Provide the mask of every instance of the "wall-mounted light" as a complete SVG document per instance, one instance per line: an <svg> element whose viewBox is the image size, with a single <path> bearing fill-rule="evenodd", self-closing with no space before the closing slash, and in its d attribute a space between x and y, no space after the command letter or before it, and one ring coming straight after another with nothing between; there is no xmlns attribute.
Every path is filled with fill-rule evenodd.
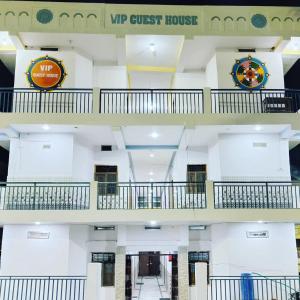
<svg viewBox="0 0 300 300"><path fill-rule="evenodd" d="M154 43L150 43L149 46L150 51L153 53L155 53L156 48L155 50L155 44Z"/></svg>
<svg viewBox="0 0 300 300"><path fill-rule="evenodd" d="M94 230L97 231L113 231L115 230L115 226L94 226Z"/></svg>
<svg viewBox="0 0 300 300"><path fill-rule="evenodd" d="M204 225L190 225L189 228L189 230L206 230L206 226Z"/></svg>
<svg viewBox="0 0 300 300"><path fill-rule="evenodd" d="M159 137L159 134L158 133L154 131L154 132L151 133L150 136L151 137L155 139Z"/></svg>
<svg viewBox="0 0 300 300"><path fill-rule="evenodd" d="M42 129L46 131L50 129L50 126L48 124L44 124L42 127Z"/></svg>

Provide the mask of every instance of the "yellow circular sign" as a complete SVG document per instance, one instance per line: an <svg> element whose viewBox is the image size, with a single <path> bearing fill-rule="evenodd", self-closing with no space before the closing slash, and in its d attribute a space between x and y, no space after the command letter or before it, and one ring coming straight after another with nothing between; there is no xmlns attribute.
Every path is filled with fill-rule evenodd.
<svg viewBox="0 0 300 300"><path fill-rule="evenodd" d="M45 56L33 61L32 62L27 72L27 78L31 86L39 89L46 90L56 89L54 88L60 87L66 75L64 67L62 64L62 62L52 57Z"/></svg>

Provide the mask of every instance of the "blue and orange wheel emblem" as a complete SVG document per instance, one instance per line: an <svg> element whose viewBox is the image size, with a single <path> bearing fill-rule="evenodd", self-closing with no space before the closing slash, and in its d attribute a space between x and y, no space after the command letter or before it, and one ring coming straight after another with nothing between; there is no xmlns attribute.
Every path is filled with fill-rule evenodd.
<svg viewBox="0 0 300 300"><path fill-rule="evenodd" d="M240 87L241 89L250 90L255 90L265 88L269 75L268 71L264 63L257 59L250 56L244 58L238 59L234 65L231 74L233 79L236 86Z"/></svg>
<svg viewBox="0 0 300 300"><path fill-rule="evenodd" d="M55 89L61 87L62 84L67 74L66 75L65 69L61 61L55 58L47 56L44 56L32 61L26 73L26 75L31 87L46 91Z"/></svg>

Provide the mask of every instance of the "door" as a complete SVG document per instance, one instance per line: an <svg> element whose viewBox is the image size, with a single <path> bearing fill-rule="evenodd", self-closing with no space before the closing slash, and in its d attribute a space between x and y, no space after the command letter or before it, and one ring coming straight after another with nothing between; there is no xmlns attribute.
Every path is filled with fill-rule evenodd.
<svg viewBox="0 0 300 300"><path fill-rule="evenodd" d="M139 276L143 277L152 276L160 276L160 252L140 252L139 255Z"/></svg>

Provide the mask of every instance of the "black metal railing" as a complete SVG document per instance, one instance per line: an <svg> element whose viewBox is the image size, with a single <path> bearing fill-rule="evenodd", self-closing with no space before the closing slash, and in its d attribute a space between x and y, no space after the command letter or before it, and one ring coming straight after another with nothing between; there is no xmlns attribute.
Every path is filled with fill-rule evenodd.
<svg viewBox="0 0 300 300"><path fill-rule="evenodd" d="M84 300L86 278L77 276L62 277L56 276L47 277L45 276L0 276L0 300L71 300Z"/></svg>
<svg viewBox="0 0 300 300"><path fill-rule="evenodd" d="M80 210L89 209L90 203L90 183L73 183L55 182L57 183L49 182L25 182L21 183L17 182L2 182L0 185L0 209L3 210Z"/></svg>
<svg viewBox="0 0 300 300"><path fill-rule="evenodd" d="M204 112L203 101L203 90L187 89L176 89L172 90L158 89L102 89L100 92L100 103L99 112L105 114L200 114Z"/></svg>
<svg viewBox="0 0 300 300"><path fill-rule="evenodd" d="M92 89L58 89L51 91L41 91L29 88L0 88L0 112L10 113L8 112L21 113L92 113L93 109L93 94Z"/></svg>
<svg viewBox="0 0 300 300"><path fill-rule="evenodd" d="M201 209L206 208L206 191L205 182L165 182L141 183L129 182L125 183L117 182L113 182L109 183L105 182L98 182L98 209L180 209Z"/></svg>
<svg viewBox="0 0 300 300"><path fill-rule="evenodd" d="M253 299L260 300L299 300L300 298L299 288L300 280L298 276L272 276L268 277L258 276L251 276L250 278L246 279L242 277L234 276L211 276L208 288L208 299L211 300L255 300Z"/></svg>
<svg viewBox="0 0 300 300"><path fill-rule="evenodd" d="M245 208L258 208L279 209L300 208L300 182L294 181L289 182L214 182L214 204L215 208L238 208L240 209Z"/></svg>
<svg viewBox="0 0 300 300"><path fill-rule="evenodd" d="M261 90L248 91L236 89L211 89L212 113L218 113L222 114L231 113L290 113L298 112L300 108L300 90L292 90L288 89L278 90L274 89L274 90L267 89Z"/></svg>

